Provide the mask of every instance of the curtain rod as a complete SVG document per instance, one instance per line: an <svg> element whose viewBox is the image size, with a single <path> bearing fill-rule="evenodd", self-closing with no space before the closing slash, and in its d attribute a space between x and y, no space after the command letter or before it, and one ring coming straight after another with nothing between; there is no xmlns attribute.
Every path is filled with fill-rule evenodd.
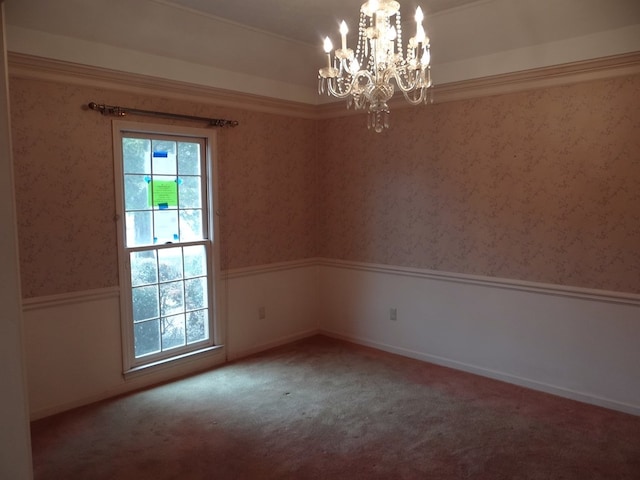
<svg viewBox="0 0 640 480"><path fill-rule="evenodd" d="M196 121L207 121L209 126L218 127L233 127L238 126L239 122L238 121L222 119L215 119L203 117L171 113L138 109L100 104L96 104L95 102L91 102L87 105L90 110L98 111L106 116L108 115L122 117L130 114L135 115L141 115L152 116L175 119L180 119Z"/></svg>

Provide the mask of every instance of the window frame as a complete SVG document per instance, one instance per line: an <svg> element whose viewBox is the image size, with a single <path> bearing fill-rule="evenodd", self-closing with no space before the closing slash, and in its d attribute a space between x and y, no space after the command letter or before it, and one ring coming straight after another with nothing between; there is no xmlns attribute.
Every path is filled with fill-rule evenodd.
<svg viewBox="0 0 640 480"><path fill-rule="evenodd" d="M117 230L118 256L123 374L125 379L143 373L148 373L166 366L193 360L194 356L200 356L220 353L224 350L225 326L222 320L222 308L219 233L217 149L217 136L215 130L114 120L112 126L116 203L116 213L115 217ZM129 252L137 247L127 247L126 242L123 158L122 139L129 134L134 137L159 135L179 139L196 139L204 142L204 156L202 179L206 200L207 218L203 220L206 225L208 238L204 242L208 251L209 301L209 341L195 342L192 348L179 348L172 354L161 355L155 354L136 358L134 348L134 333L131 278L129 264ZM185 241L173 246L188 246L191 242Z"/></svg>

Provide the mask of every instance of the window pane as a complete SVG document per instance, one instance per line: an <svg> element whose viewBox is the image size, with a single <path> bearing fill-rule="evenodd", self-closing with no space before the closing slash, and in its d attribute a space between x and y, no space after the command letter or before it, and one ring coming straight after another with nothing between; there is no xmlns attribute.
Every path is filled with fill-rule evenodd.
<svg viewBox="0 0 640 480"><path fill-rule="evenodd" d="M131 247L143 245L149 245L153 244L153 228L152 211L143 212L126 212L126 228L127 246Z"/></svg>
<svg viewBox="0 0 640 480"><path fill-rule="evenodd" d="M201 187L201 181L200 177L180 177L179 188L179 205L181 209L188 208L202 208Z"/></svg>
<svg viewBox="0 0 640 480"><path fill-rule="evenodd" d="M165 350L182 346L186 344L185 325L185 317L184 313L179 315L173 316L162 319L162 349Z"/></svg>
<svg viewBox="0 0 640 480"><path fill-rule="evenodd" d="M189 278L199 276L206 275L207 270L206 265L206 253L204 245L188 246L184 248L184 272L185 278Z"/></svg>
<svg viewBox="0 0 640 480"><path fill-rule="evenodd" d="M160 351L160 320L154 320L146 322L134 324L134 346L135 356L138 357L158 352Z"/></svg>
<svg viewBox="0 0 640 480"><path fill-rule="evenodd" d="M178 171L180 175L200 175L200 149L198 143L178 142Z"/></svg>
<svg viewBox="0 0 640 480"><path fill-rule="evenodd" d="M150 209L149 196L149 184L151 180L151 177L147 175L125 175L124 181L125 195L125 210L143 210Z"/></svg>
<svg viewBox="0 0 640 480"><path fill-rule="evenodd" d="M158 210L153 212L154 218L154 235L153 242L162 244L179 240L178 219L178 210Z"/></svg>
<svg viewBox="0 0 640 480"><path fill-rule="evenodd" d="M152 140L152 170L154 175L162 174L167 175L177 175L176 152L176 142L163 140Z"/></svg>
<svg viewBox="0 0 640 480"><path fill-rule="evenodd" d="M131 281L133 286L153 284L158 282L158 272L155 251L144 251L142 252L132 252L130 255Z"/></svg>
<svg viewBox="0 0 640 480"><path fill-rule="evenodd" d="M187 315L187 343L192 343L208 339L209 337L207 310L200 310L196 311L190 312Z"/></svg>
<svg viewBox="0 0 640 480"><path fill-rule="evenodd" d="M201 240L205 238L203 230L202 214L202 210L198 209L194 209L192 210L180 210L180 227L181 241L190 241Z"/></svg>
<svg viewBox="0 0 640 480"><path fill-rule="evenodd" d="M136 287L132 289L133 316L134 322L155 318L159 317L158 306L158 285L150 285L152 286Z"/></svg>
<svg viewBox="0 0 640 480"><path fill-rule="evenodd" d="M151 174L150 150L151 150L149 139L123 138L122 144L123 150L123 168L125 173Z"/></svg>
<svg viewBox="0 0 640 480"><path fill-rule="evenodd" d="M121 138L123 158L121 181L124 211L125 254L128 258L130 285L132 322L128 333L133 335L133 366L141 365L188 351L211 341L209 297L212 293L208 259L209 249L205 242L210 232L206 184L205 139L149 134L148 138ZM138 132L124 135L142 136ZM183 242L193 243L186 247Z"/></svg>
<svg viewBox="0 0 640 480"><path fill-rule="evenodd" d="M160 284L160 313L162 317L168 316L184 312L184 305L183 282L181 281L162 284Z"/></svg>
<svg viewBox="0 0 640 480"><path fill-rule="evenodd" d="M205 308L208 306L207 283L205 277L195 278L196 279L185 280L186 310L192 310Z"/></svg>
<svg viewBox="0 0 640 480"><path fill-rule="evenodd" d="M182 249L179 247L174 248L162 249L158 250L159 266L159 274L160 282L165 282L182 279L183 274L182 257Z"/></svg>

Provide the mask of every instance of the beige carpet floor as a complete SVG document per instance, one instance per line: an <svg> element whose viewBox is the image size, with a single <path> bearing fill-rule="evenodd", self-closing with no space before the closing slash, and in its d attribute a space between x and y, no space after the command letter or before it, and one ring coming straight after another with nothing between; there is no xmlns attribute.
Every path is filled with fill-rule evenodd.
<svg viewBox="0 0 640 480"><path fill-rule="evenodd" d="M640 480L640 417L591 406L453 370L318 336L279 348L181 380L37 421L32 426L35 480L218 479L500 479Z"/></svg>

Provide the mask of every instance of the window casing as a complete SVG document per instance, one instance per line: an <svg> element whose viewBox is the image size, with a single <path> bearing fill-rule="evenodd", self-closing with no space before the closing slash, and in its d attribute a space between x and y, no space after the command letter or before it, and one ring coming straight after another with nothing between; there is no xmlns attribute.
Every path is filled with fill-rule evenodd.
<svg viewBox="0 0 640 480"><path fill-rule="evenodd" d="M216 288L219 271L216 216L212 214L216 203L215 134L208 130L114 122L114 143L117 198L124 372L131 371L206 351L222 343L221 329L218 322Z"/></svg>

